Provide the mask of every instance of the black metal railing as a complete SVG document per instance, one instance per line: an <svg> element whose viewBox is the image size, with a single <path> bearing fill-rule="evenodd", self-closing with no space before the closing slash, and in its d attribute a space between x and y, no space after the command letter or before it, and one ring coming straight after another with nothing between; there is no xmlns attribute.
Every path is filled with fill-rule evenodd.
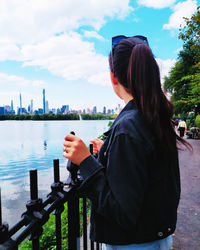
<svg viewBox="0 0 200 250"><path fill-rule="evenodd" d="M26 210L22 215L21 219L12 227L9 229L8 223L2 223L1 202L1 193L0 196L0 250L5 250L18 249L19 245L27 238L32 242L32 250L40 250L40 238L43 233L43 226L48 222L50 214L55 214L55 221L56 249L62 249L62 236L61 215L64 210L64 204L67 203L68 207L68 250L85 249L83 250L90 249L92 250L97 249L101 249L101 244L88 240L88 236L87 232L88 228L87 217L88 213L87 202L86 198L79 197L77 190L80 180L78 177L77 173L73 172L72 168L69 161L67 169L71 171L71 176L66 183L60 182L59 160L55 159L53 164L54 176L54 181L51 187L51 191L47 196L46 200L38 199L38 193L37 170L30 170L30 199L26 204ZM80 212L79 208L80 198L83 199L81 222L82 228L82 236L80 233Z"/></svg>

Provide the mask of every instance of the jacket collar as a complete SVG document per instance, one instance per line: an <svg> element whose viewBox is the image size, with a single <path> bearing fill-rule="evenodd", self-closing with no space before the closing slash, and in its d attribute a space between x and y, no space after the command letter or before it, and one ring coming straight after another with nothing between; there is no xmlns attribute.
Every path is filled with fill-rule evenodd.
<svg viewBox="0 0 200 250"><path fill-rule="evenodd" d="M108 131L105 132L104 135L107 136L109 135L115 125L118 121L119 120L125 115L125 112L133 109L136 109L136 105L135 104L134 99L133 99L129 101L119 114L116 118L111 126Z"/></svg>

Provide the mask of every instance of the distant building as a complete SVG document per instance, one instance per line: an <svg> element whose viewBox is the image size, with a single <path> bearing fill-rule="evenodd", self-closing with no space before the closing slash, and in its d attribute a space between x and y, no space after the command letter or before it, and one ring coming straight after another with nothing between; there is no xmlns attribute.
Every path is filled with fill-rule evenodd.
<svg viewBox="0 0 200 250"><path fill-rule="evenodd" d="M27 112L26 108L19 108L18 106L17 111L18 116L19 115L23 114L27 114Z"/></svg>
<svg viewBox="0 0 200 250"><path fill-rule="evenodd" d="M73 110L71 109L69 113L73 113L77 114L79 112L77 110Z"/></svg>
<svg viewBox="0 0 200 250"><path fill-rule="evenodd" d="M45 100L45 89L43 89L43 114L45 114L45 103L46 105Z"/></svg>
<svg viewBox="0 0 200 250"><path fill-rule="evenodd" d="M54 108L53 107L52 112L53 114L57 114L57 110Z"/></svg>
<svg viewBox="0 0 200 250"><path fill-rule="evenodd" d="M69 113L69 105L63 105L61 108L61 113L65 114Z"/></svg>
<svg viewBox="0 0 200 250"><path fill-rule="evenodd" d="M91 111L88 107L86 113L89 114L91 114Z"/></svg>
<svg viewBox="0 0 200 250"><path fill-rule="evenodd" d="M38 109L38 114L43 114L43 109L41 108Z"/></svg>
<svg viewBox="0 0 200 250"><path fill-rule="evenodd" d="M49 113L49 104L47 100L45 102L45 113Z"/></svg>
<svg viewBox="0 0 200 250"><path fill-rule="evenodd" d="M92 113L95 114L97 113L97 107L95 106L94 105Z"/></svg>
<svg viewBox="0 0 200 250"><path fill-rule="evenodd" d="M21 92L20 95L20 107L17 113L20 114L22 114L22 101Z"/></svg>
<svg viewBox="0 0 200 250"><path fill-rule="evenodd" d="M30 109L30 113L33 114L33 100L31 98Z"/></svg>
<svg viewBox="0 0 200 250"><path fill-rule="evenodd" d="M118 114L121 112L122 108L120 104L118 104L118 105L115 109L115 113Z"/></svg>
<svg viewBox="0 0 200 250"><path fill-rule="evenodd" d="M5 114L5 110L4 107L0 107L0 115L4 115Z"/></svg>
<svg viewBox="0 0 200 250"><path fill-rule="evenodd" d="M14 111L13 104L13 100L11 100L11 111L13 112Z"/></svg>
<svg viewBox="0 0 200 250"><path fill-rule="evenodd" d="M28 113L31 113L31 108L29 104L28 109Z"/></svg>
<svg viewBox="0 0 200 250"><path fill-rule="evenodd" d="M103 110L103 114L106 114L106 107L104 105Z"/></svg>
<svg viewBox="0 0 200 250"><path fill-rule="evenodd" d="M22 114L27 114L27 112L26 108L22 108Z"/></svg>
<svg viewBox="0 0 200 250"><path fill-rule="evenodd" d="M11 114L11 107L9 105L5 105L7 106L4 106L4 114Z"/></svg>

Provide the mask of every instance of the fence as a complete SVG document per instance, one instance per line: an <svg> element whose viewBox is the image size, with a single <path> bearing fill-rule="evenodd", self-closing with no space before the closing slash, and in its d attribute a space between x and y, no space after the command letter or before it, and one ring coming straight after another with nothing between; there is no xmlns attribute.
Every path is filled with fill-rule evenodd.
<svg viewBox="0 0 200 250"><path fill-rule="evenodd" d="M88 240L87 230L88 226L87 221L87 202L86 198L83 198L83 211L81 224L83 225L82 235L80 235L80 221L79 202L81 197L79 197L77 190L80 180L77 175L77 169L69 161L68 168L71 174L71 180L65 184L60 181L59 160L55 159L53 164L54 174L54 182L51 186L51 192L47 195L47 199L43 202L38 196L37 170L30 170L30 199L26 204L27 209L22 215L21 219L10 229L7 223L2 223L1 208L1 196L0 199L0 250L13 250L18 249L19 245L28 237L32 242L32 250L40 250L40 238L43 232L43 226L48 222L50 214L54 213L55 218L56 249L61 250L62 246L61 219L61 215L64 210L64 205L67 201L68 209L68 249L73 250L80 249L80 243L83 250L89 249L94 250L94 249L98 250L102 247L100 244Z"/></svg>

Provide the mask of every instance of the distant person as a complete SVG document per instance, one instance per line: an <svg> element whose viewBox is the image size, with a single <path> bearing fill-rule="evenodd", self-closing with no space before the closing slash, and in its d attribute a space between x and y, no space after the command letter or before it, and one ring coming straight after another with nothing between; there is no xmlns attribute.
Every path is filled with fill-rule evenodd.
<svg viewBox="0 0 200 250"><path fill-rule="evenodd" d="M180 137L183 137L185 132L186 132L187 128L187 126L185 120L183 119L184 120L180 120L178 125L177 130L179 131Z"/></svg>
<svg viewBox="0 0 200 250"><path fill-rule="evenodd" d="M175 129L178 127L179 119L176 118L175 121Z"/></svg>
<svg viewBox="0 0 200 250"><path fill-rule="evenodd" d="M115 93L120 98L124 100L125 106L108 131L104 134L106 138L104 142L98 139L92 140L95 152L99 150L97 159L91 155L87 147L80 138L70 134L66 135L63 150L63 155L79 167L83 181L79 189L80 193L91 200L91 229L90 236L92 240L102 243L102 250L143 250L152 250L157 249L170 250L172 245L172 235L176 228L177 212L180 196L180 183L177 141L187 144L184 140L177 135L172 125L171 120L173 113L172 105L165 96L161 88L159 68L151 50L148 45L147 38L142 36L127 37L123 36L112 37L112 48L109 58L111 82Z"/></svg>

